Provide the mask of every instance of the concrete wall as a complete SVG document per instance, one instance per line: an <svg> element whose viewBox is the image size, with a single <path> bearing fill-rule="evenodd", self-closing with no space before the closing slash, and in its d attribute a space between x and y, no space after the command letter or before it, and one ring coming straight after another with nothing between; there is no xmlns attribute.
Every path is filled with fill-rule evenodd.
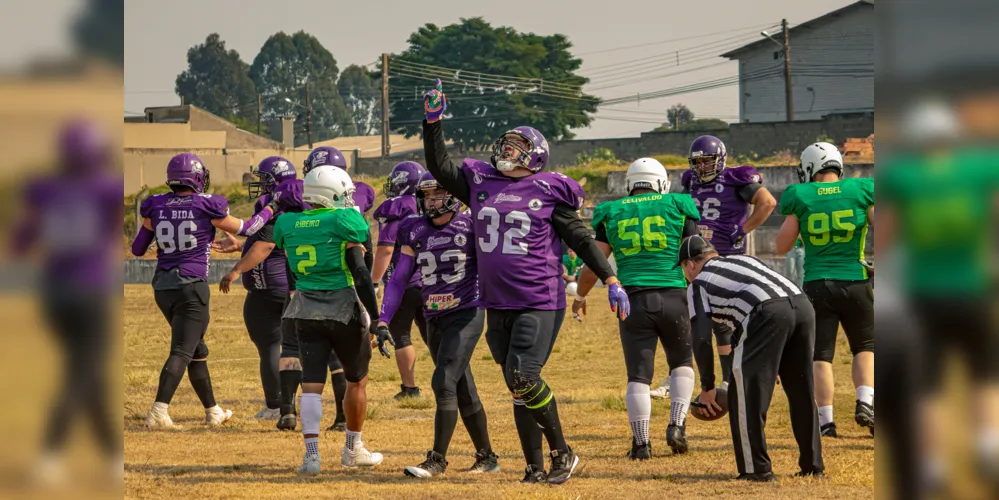
<svg viewBox="0 0 999 500"><path fill-rule="evenodd" d="M647 132L636 138L561 141L551 144L551 164L555 166L575 165L578 154L602 148L611 149L619 159L630 161L641 157L663 154L687 155L691 142L699 136L709 133L718 137L725 142L729 156L757 154L763 157L788 149L796 154L820 137L827 136L837 143L845 142L847 138L866 137L875 132L873 114L829 115L820 120L806 120L791 122L732 124L728 130L709 132Z"/></svg>
<svg viewBox="0 0 999 500"><path fill-rule="evenodd" d="M134 193L140 190L142 186L157 186L165 183L166 166L172 156L187 151L197 154L210 170L212 182L218 184L241 181L244 173L248 172L251 166L255 166L266 157L276 155L284 157L300 168L308 154L308 150L249 149L245 150L225 150L226 155L221 148L201 149L126 149L124 157L124 194Z"/></svg>
<svg viewBox="0 0 999 500"><path fill-rule="evenodd" d="M157 259L126 259L123 264L124 278L124 284L151 284L154 275ZM209 261L208 278L208 282L214 284L220 282L223 277L229 272L239 259L213 259ZM241 283L240 279L234 283Z"/></svg>
<svg viewBox="0 0 999 500"><path fill-rule="evenodd" d="M418 153L401 156L395 156L387 158L368 158L362 157L354 159L351 164L355 166L350 169L351 174L362 174L374 177L385 176L389 174L394 166L399 163L405 161L415 161L425 166L426 162L422 149ZM459 155L456 149L451 149L450 152L453 158L457 160L464 158L474 158L488 162L492 152L468 152L464 155ZM349 155L348 151L344 151L345 154Z"/></svg>

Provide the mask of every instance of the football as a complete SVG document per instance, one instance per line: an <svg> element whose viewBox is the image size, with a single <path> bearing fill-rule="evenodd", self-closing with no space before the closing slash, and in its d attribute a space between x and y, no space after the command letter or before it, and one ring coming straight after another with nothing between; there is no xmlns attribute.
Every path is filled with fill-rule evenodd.
<svg viewBox="0 0 999 500"><path fill-rule="evenodd" d="M727 389L723 388L717 388L716 393L716 403L722 408L722 412L716 412L714 416L710 416L707 412L704 405L700 401L700 395L697 396L691 404L690 414L699 420L708 421L713 421L722 418L727 414L729 409Z"/></svg>

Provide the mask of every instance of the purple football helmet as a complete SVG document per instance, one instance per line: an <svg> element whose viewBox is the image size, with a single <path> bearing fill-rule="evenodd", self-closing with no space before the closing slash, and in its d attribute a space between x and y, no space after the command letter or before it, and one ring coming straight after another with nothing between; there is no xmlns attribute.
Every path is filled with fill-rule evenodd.
<svg viewBox="0 0 999 500"><path fill-rule="evenodd" d="M83 119L67 122L60 132L58 140L61 167L64 171L75 174L91 174L107 168L111 158L110 142L106 134L96 123Z"/></svg>
<svg viewBox="0 0 999 500"><path fill-rule="evenodd" d="M252 172L259 180L248 183L249 196L254 199L262 195L271 193L272 189L283 181L296 178L296 171L294 166L291 162L284 158L279 156L269 156L260 162L257 167Z"/></svg>
<svg viewBox="0 0 999 500"><path fill-rule="evenodd" d="M416 195L417 185L420 178L426 171L419 163L411 161L405 161L396 165L391 172L384 187L384 193L389 197L394 197L406 195Z"/></svg>
<svg viewBox="0 0 999 500"><path fill-rule="evenodd" d="M725 146L721 140L716 137L709 135L705 135L699 137L693 141L690 147L688 158L689 166L693 172L694 178L703 183L710 182L724 170L726 157L727 155Z"/></svg>
<svg viewBox="0 0 999 500"><path fill-rule="evenodd" d="M535 173L544 169L548 162L549 154L549 148L547 140L538 130L527 126L520 126L506 132L494 144L493 151L490 161L496 168L502 172L510 171L517 167L523 167ZM511 160L502 159L504 148L511 148L516 156ZM513 138L518 137L527 142L526 147Z"/></svg>
<svg viewBox="0 0 999 500"><path fill-rule="evenodd" d="M451 193L447 192L439 182L438 182L429 171L422 174L419 179L416 192L418 212L432 219L436 218L449 212L456 212L460 210L461 202L454 197ZM427 192L439 189L445 192L443 195L438 194L430 198ZM427 206L428 201L432 202L437 200L441 202L439 206Z"/></svg>
<svg viewBox="0 0 999 500"><path fill-rule="evenodd" d="M168 164L167 171L167 185L173 188L182 186L190 188L199 194L204 192L210 187L210 175L209 170L204 164L198 156L192 153L182 153L173 157Z"/></svg>
<svg viewBox="0 0 999 500"><path fill-rule="evenodd" d="M303 175L307 175L313 168L324 165L331 165L346 170L347 168L346 159L342 152L333 147L327 146L322 146L314 149L309 155L305 161L303 168Z"/></svg>

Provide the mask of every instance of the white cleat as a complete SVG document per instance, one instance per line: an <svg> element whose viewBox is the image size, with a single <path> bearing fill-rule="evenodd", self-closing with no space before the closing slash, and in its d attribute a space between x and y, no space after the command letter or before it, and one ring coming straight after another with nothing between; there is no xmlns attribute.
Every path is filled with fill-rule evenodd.
<svg viewBox="0 0 999 500"><path fill-rule="evenodd" d="M341 457L341 464L346 467L369 467L379 465L383 459L382 453L374 453L369 451L364 448L363 443L358 443L353 451L349 450L346 446L342 448Z"/></svg>
<svg viewBox="0 0 999 500"><path fill-rule="evenodd" d="M211 426L219 426L227 422L231 419L233 414L231 410L223 409L217 405L205 410L206 418L206 425Z"/></svg>
<svg viewBox="0 0 999 500"><path fill-rule="evenodd" d="M299 473L308 474L318 474L321 470L321 459L319 454L306 454L303 459L303 462L299 469Z"/></svg>
<svg viewBox="0 0 999 500"><path fill-rule="evenodd" d="M277 421L280 417L280 408L273 408L273 409L264 407L266 408L263 409L252 418L260 421Z"/></svg>
<svg viewBox="0 0 999 500"><path fill-rule="evenodd" d="M650 395L652 399L667 399L670 394L670 390L669 379L666 379L663 385L655 389L650 391Z"/></svg>
<svg viewBox="0 0 999 500"><path fill-rule="evenodd" d="M34 471L34 478L37 485L44 488L60 488L66 485L67 481L67 476L65 466L63 461L59 456L46 454L37 465Z"/></svg>
<svg viewBox="0 0 999 500"><path fill-rule="evenodd" d="M174 423L166 410L161 410L154 407L148 412L145 422L146 427L150 429L155 429L176 430L181 428Z"/></svg>

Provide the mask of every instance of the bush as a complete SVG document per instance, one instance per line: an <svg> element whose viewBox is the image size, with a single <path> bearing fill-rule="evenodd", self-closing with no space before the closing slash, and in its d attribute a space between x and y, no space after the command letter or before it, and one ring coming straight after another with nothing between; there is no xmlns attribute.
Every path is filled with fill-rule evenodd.
<svg viewBox="0 0 999 500"><path fill-rule="evenodd" d="M585 165L592 166L617 165L624 164L616 156L614 152L607 148L598 148L590 153L586 153L586 152L578 154L576 160L576 165L581 166Z"/></svg>
<svg viewBox="0 0 999 500"><path fill-rule="evenodd" d="M686 157L678 155L656 155L652 157L662 164L667 167L674 166L678 166L687 167L689 164L688 160Z"/></svg>

